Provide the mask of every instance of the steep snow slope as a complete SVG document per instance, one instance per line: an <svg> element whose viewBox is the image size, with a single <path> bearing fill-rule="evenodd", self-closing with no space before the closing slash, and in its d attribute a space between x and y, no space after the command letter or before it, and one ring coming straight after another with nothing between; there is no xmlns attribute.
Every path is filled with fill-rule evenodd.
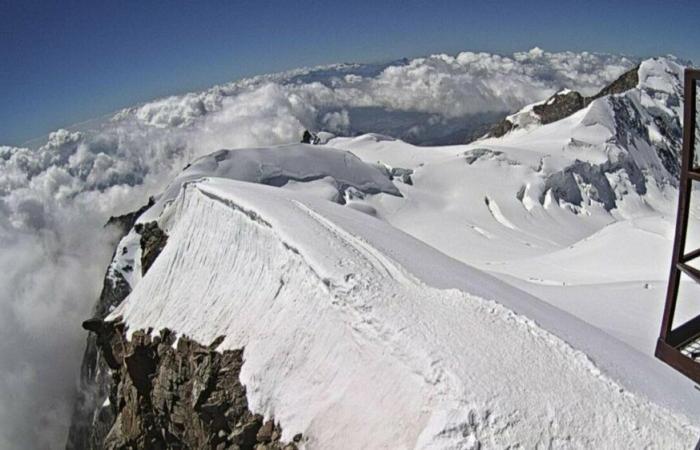
<svg viewBox="0 0 700 450"><path fill-rule="evenodd" d="M345 204L349 199L367 194L387 193L393 196L401 196L400 192L383 172L371 165L365 163L351 153L327 147L323 148L305 144L292 144L275 147L229 150L221 150L197 159L190 164L173 180L159 197L154 206L141 215L138 222L143 223L155 220L160 214L164 207L175 199L185 183L207 176L217 176L247 182L281 186L291 190L309 192L326 199ZM119 243L119 249L109 269L111 280L123 279L132 286L138 280L141 273L139 241L141 237L134 229Z"/></svg>
<svg viewBox="0 0 700 450"><path fill-rule="evenodd" d="M110 316L122 315L132 329L169 327L205 343L225 334L224 348L246 347L242 380L247 386L251 408L280 420L287 438L300 431L309 438L308 448L472 448L517 445L530 449L539 446L614 448L628 447L687 448L697 432L682 418L630 392L599 370L586 356L529 320L486 298L504 299L534 310L548 310L561 325L590 332L592 342L601 338L593 329L488 276L448 258L366 214L298 193L223 179L210 179L187 184L162 212L159 222L170 236L166 247L126 301ZM439 290L424 283L421 279L446 282L459 271L477 289ZM665 392L679 407L688 391ZM656 375L652 369L646 378L653 382ZM670 385L682 386L670 375Z"/></svg>

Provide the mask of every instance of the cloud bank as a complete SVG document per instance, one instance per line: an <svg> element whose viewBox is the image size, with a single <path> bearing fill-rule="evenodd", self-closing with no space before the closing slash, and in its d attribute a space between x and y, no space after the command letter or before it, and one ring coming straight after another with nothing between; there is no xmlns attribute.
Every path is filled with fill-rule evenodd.
<svg viewBox="0 0 700 450"><path fill-rule="evenodd" d="M0 298L3 312L0 316L0 448L63 448L85 337L79 323L89 316L112 252L113 236L102 227L108 217L138 208L150 195L159 193L170 179L191 159L218 149L298 142L303 129L326 130L342 134L362 131L361 114L391 122L402 120L418 134L445 126L459 126L461 120L472 115L515 111L526 104L543 99L560 89L569 87L590 95L634 65L637 61L621 56L586 53L550 53L537 49L508 56L467 52L453 56L439 55L378 65L345 64L253 77L199 92L165 98L121 111L109 120L80 131L59 130L50 134L45 143L36 149L0 146Z"/></svg>

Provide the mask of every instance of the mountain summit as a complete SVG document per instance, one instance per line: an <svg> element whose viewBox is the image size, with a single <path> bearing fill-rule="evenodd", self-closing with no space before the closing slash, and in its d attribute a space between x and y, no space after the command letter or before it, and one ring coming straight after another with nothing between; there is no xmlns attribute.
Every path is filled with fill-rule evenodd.
<svg viewBox="0 0 700 450"><path fill-rule="evenodd" d="M669 199L675 195L682 108L681 65L671 57L647 60L595 95L563 90L508 117L501 131L466 145L421 147L379 134L327 138L321 145L299 144L215 151L188 164L151 205L116 222L124 224L95 313L83 326L91 332L84 360L81 397L75 409L68 447L357 448L475 448L508 446L639 447L683 448L694 443L700 408L687 400L693 385L651 357L656 317L645 311L666 268L644 262L662 260L669 240ZM608 254L613 247L629 264L621 270Z"/></svg>

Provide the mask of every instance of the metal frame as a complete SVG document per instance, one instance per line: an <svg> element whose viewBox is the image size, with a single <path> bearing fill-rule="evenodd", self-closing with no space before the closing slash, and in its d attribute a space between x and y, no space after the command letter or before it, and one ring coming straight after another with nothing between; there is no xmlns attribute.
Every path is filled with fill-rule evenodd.
<svg viewBox="0 0 700 450"><path fill-rule="evenodd" d="M693 166L695 147L696 104L697 94L696 82L700 81L700 69L686 69L684 76L684 122L682 156L680 177L678 209L672 261L662 324L655 354L660 359L696 382L700 384L700 354L697 358L681 351L700 338L700 315L673 329L673 321L675 313L681 276L682 273L700 284L700 270L687 264L692 260L700 256L700 248L686 253L685 251L689 212L693 181L700 181L700 167Z"/></svg>

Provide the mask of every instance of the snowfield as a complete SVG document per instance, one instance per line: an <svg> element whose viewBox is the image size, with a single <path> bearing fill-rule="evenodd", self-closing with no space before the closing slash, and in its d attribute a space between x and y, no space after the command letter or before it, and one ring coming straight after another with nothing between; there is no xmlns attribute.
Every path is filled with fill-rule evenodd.
<svg viewBox="0 0 700 450"><path fill-rule="evenodd" d="M444 256L377 219L318 198L281 189L214 178L188 184L163 211L159 222L169 235L168 245L128 298L110 317L122 316L132 329L169 327L205 343L225 334L224 348L246 347L242 376L252 409L280 420L287 440L300 431L309 437L307 448L469 448L519 446L526 448L551 447L592 448L688 448L697 432L682 416L654 404L608 377L584 354L530 320L490 299L506 298L543 309L533 297ZM448 277L456 270L480 288L478 297L466 289L439 289L425 282ZM586 327L569 315L556 311L552 314L576 328ZM408 260L423 268L418 274L399 262ZM371 242L382 241L381 249Z"/></svg>
<svg viewBox="0 0 700 450"><path fill-rule="evenodd" d="M178 176L138 222L156 221L169 236L167 245L145 276L141 277L139 235L133 231L122 239L110 270L123 276L134 290L109 318L123 317L131 329L168 327L206 344L224 334L223 348L246 348L241 381L246 385L251 409L279 421L287 439L302 432L309 448L689 448L697 441L700 404L694 384L653 358L670 258L675 210L682 68L674 59L659 58L640 63L636 84L622 93L600 97L563 119L542 125L531 104L510 117L519 126L499 138L484 138L467 145L420 147L376 133L340 138L324 132L320 144L222 150L197 159ZM679 310L680 320L698 314L687 301ZM696 284L682 283L684 296L700 295ZM700 246L696 228L691 227L690 246ZM693 220L700 216L698 205L692 205Z"/></svg>

